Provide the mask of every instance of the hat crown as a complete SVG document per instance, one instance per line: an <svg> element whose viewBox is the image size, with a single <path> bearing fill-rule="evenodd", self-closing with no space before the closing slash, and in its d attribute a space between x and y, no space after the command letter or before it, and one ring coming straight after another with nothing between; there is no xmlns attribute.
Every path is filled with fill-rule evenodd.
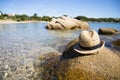
<svg viewBox="0 0 120 80"><path fill-rule="evenodd" d="M82 31L80 35L79 36L79 44L83 47L92 47L97 45L100 44L100 40L99 36L96 31L92 30L90 31Z"/></svg>

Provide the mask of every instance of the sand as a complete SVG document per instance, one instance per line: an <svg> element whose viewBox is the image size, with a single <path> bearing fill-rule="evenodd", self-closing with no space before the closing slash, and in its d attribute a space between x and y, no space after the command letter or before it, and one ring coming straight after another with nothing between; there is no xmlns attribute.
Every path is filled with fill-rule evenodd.
<svg viewBox="0 0 120 80"><path fill-rule="evenodd" d="M39 22L46 22L44 21L21 21L19 22L11 20L0 20L0 24L5 24L18 23L26 23Z"/></svg>

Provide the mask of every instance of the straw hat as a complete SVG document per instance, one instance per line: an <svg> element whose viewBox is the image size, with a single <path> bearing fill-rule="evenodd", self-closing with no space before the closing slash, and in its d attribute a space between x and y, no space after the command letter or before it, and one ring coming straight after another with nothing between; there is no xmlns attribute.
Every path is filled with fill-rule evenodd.
<svg viewBox="0 0 120 80"><path fill-rule="evenodd" d="M92 54L99 51L100 50L104 47L105 42L100 40L99 36L96 31L92 30L88 31L82 31L80 35L79 36L79 40L78 44L76 44L73 46L74 50L78 52L78 53L85 54Z"/></svg>

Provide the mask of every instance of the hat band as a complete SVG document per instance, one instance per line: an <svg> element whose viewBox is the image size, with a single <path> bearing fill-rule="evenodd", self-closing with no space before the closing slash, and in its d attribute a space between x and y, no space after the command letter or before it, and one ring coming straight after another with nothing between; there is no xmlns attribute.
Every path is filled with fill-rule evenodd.
<svg viewBox="0 0 120 80"><path fill-rule="evenodd" d="M102 45L99 44L95 46L89 47L84 47L79 44L80 47L85 50L93 50L98 48Z"/></svg>

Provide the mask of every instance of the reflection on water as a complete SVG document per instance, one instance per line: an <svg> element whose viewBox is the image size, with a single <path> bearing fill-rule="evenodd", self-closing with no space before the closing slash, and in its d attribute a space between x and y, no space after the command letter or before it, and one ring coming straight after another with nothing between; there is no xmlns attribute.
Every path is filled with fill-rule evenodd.
<svg viewBox="0 0 120 80"><path fill-rule="evenodd" d="M71 31L73 30L60 30L62 31L58 30L54 31L52 30L48 30L48 34L49 33L51 37L55 37L61 39L59 38L64 38L68 39L69 38L73 38L78 37L78 36L81 31L79 30Z"/></svg>
<svg viewBox="0 0 120 80"><path fill-rule="evenodd" d="M14 79L29 78L27 77L33 74L34 74L34 69L32 65L33 65L33 60L40 54L46 53L49 52L55 52L60 51L58 52L63 52L65 46L68 42L77 37L78 37L81 31L81 30L60 30L55 31L53 30L47 30L45 29L46 23L21 23L19 24L0 24L0 76L1 80L4 78L10 78L11 80ZM90 23L91 28L96 30L97 32L100 27L114 27L120 30L120 23ZM101 38L102 39L106 41L106 46L111 47L111 46L109 43L114 40L120 38L120 35L115 35L117 36L100 36Z"/></svg>

